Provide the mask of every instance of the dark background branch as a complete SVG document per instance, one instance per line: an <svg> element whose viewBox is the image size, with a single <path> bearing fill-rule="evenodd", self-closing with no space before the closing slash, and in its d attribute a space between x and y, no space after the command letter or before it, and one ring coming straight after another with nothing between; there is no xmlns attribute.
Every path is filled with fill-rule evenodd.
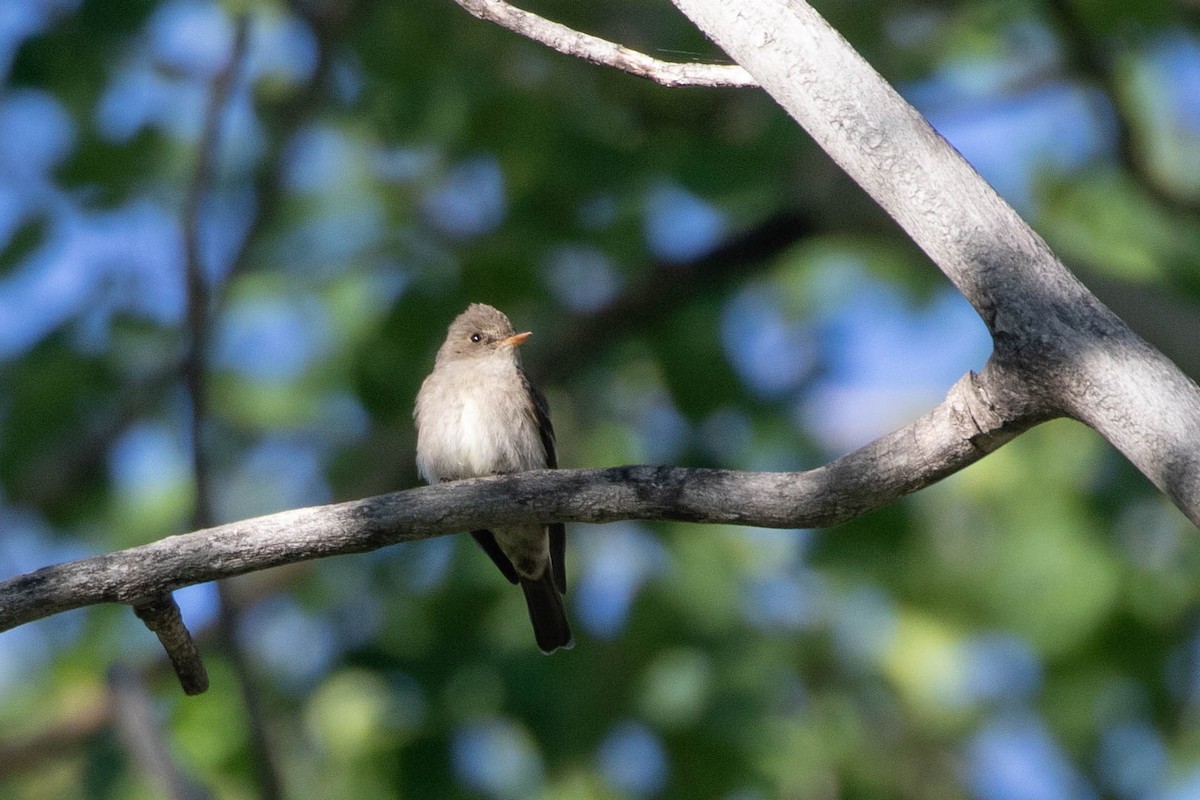
<svg viewBox="0 0 1200 800"><path fill-rule="evenodd" d="M1118 155L1122 165L1138 186L1157 202L1169 209L1195 217L1200 215L1200 198L1183 197L1165 187L1150 173L1144 157L1144 147L1137 140L1133 114L1119 84L1114 66L1117 54L1106 49L1104 42L1090 32L1088 21L1075 0L1046 0L1046 6L1061 38L1072 67L1081 76L1092 81L1105 93L1112 105L1115 116Z"/></svg>
<svg viewBox="0 0 1200 800"><path fill-rule="evenodd" d="M141 769L162 790L162 796L171 800L205 800L210 794L183 772L173 756L155 705L136 672L120 665L110 670L107 682L113 708L118 736Z"/></svg>
<svg viewBox="0 0 1200 800"><path fill-rule="evenodd" d="M1169 360L1139 337L1070 273L1041 238L918 113L808 4L770 0L742 9L717 0L674 0L675 5L758 79L763 87L929 256L978 312L994 338L995 359L1051 410L1085 421L1113 444L1195 523L1200 524L1200 389ZM770 48L759 42L763 30L774 31Z"/></svg>
<svg viewBox="0 0 1200 800"><path fill-rule="evenodd" d="M201 208L215 169L221 122L231 89L238 78L246 54L250 27L249 15L241 15L238 20L233 47L226 67L213 83L200 152L184 211L186 296L189 345L182 367L191 407L189 432L194 492L193 528L209 528L215 520L212 487L212 462L208 451L209 405L209 355L216 290L203 265L200 253ZM239 635L239 619L224 583L217 583L218 638L231 663L246 714L254 771L260 796L268 800L284 797L278 761L270 742L265 715ZM258 187L259 203L269 201L273 207L279 188L277 176L271 182ZM253 231L246 235L227 274L231 275L244 263ZM189 636L183 653L190 653L199 665L198 651ZM195 693L207 687L207 678L202 685L185 686L185 691ZM296 108L309 108L311 104L303 94ZM268 163L280 163L281 154L275 152ZM313 72L318 81L326 65ZM169 649L173 665L180 656ZM267 175L278 176L278 170L269 170Z"/></svg>
<svg viewBox="0 0 1200 800"><path fill-rule="evenodd" d="M816 232L819 227L809 214L798 211L786 210L775 213L733 236L708 254L684 263L654 263L641 280L621 293L613 302L595 313L572 319L569 329L549 339L549 344L537 350L530 367L539 378L551 382L560 380L575 370L581 359L633 332L642 331L651 321L662 318L665 301L676 307L682 307L695 298L720 289L736 280L743 280L751 272L769 265L779 254Z"/></svg>

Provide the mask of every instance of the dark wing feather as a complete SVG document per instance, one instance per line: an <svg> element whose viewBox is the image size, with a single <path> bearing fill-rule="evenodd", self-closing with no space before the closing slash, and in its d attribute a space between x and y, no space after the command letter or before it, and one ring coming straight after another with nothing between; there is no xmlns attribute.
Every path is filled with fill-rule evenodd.
<svg viewBox="0 0 1200 800"><path fill-rule="evenodd" d="M508 581L514 585L519 582L519 577L511 562L498 545L491 530L474 530L470 534L500 570Z"/></svg>
<svg viewBox="0 0 1200 800"><path fill-rule="evenodd" d="M557 468L556 440L549 414L548 402L543 394L530 384L522 371L524 383L533 399L533 408L535 421L544 448L547 468ZM555 523L548 526L551 566L555 586L559 592L565 594L566 590L565 561L565 524Z"/></svg>
<svg viewBox="0 0 1200 800"><path fill-rule="evenodd" d="M530 384L527 378L522 371L522 378L525 386L533 400L533 408L534 418L546 455L546 467L552 469L558 466L557 461L555 436L552 424L550 420L548 402L542 393Z"/></svg>

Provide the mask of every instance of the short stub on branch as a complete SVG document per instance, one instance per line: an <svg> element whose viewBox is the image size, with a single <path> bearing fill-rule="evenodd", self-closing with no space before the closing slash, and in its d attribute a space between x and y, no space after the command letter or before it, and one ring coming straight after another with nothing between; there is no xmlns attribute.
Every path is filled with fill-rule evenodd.
<svg viewBox="0 0 1200 800"><path fill-rule="evenodd" d="M194 640L183 622L180 610L170 593L165 593L133 603L134 612L157 637L167 654L185 694L196 695L205 692L209 686L209 678Z"/></svg>

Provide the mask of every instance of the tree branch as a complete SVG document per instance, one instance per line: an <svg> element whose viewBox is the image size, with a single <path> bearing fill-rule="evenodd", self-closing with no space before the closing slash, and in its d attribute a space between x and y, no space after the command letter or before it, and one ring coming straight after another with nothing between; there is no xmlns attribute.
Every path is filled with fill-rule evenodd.
<svg viewBox="0 0 1200 800"><path fill-rule="evenodd" d="M990 363L980 374L970 373L958 381L941 404L914 422L824 466L804 472L759 473L671 467L631 466L599 470L544 470L423 487L340 504L293 510L171 537L117 552L48 567L0 583L0 631L57 613L100 603L131 603L142 597L303 560L374 550L391 544L491 526L554 521L599 523L633 519L723 523L778 528L828 526L846 521L926 486L970 464L1043 419L1025 397L1011 391L1012 381L1000 366Z"/></svg>
<svg viewBox="0 0 1200 800"><path fill-rule="evenodd" d="M333 51L342 28L355 5L354 0L330 0L313 7L300 1L288 5L312 26L317 38L317 62L307 82L294 93L274 115L276 132L269 136L261 170L254 184L255 203L246 230L228 264L228 277L243 272L251 262L250 255L254 243L275 217L283 194L284 154L296 131L316 113L323 89L333 64ZM54 445L50 455L38 458L14 492L16 498L41 508L61 502L64 495L89 475L106 455L112 442L174 383L183 366L181 359L122 389L117 397L89 415L95 420L82 432L75 431ZM221 288L230 285L228 278Z"/></svg>
<svg viewBox="0 0 1200 800"><path fill-rule="evenodd" d="M316 63L307 82L286 101L276 114L278 132L269 138L262 168L254 185L255 207L246 231L231 257L224 287L231 283L229 278L244 271L251 262L251 249L269 223L274 219L283 196L286 152L294 136L317 112L325 85L334 66L334 50L343 27L356 6L357 0L329 0L315 4L292 0L288 4L291 10L310 24L316 39Z"/></svg>
<svg viewBox="0 0 1200 800"><path fill-rule="evenodd" d="M157 637L167 655L185 693L191 696L202 693L209 688L209 679L197 646L183 621L179 607L169 592L164 592L133 604L135 614Z"/></svg>
<svg viewBox="0 0 1200 800"><path fill-rule="evenodd" d="M978 311L994 338L994 364L1003 365L1016 390L1037 398L1044 414L1067 414L1088 424L1116 446L1195 523L1200 526L1200 388L1100 302L1060 263L1045 243L974 170L820 15L802 0L759 0L749 5L722 0L673 0L676 6L761 82L762 86L905 231L924 250Z"/></svg>
<svg viewBox="0 0 1200 800"><path fill-rule="evenodd" d="M229 56L223 68L215 75L209 92L197 158L182 210L187 302L186 316L192 340L182 367L192 400L193 439L198 441L200 421L203 417L203 367L207 338L206 320L208 303L207 283L201 262L199 233L203 202L210 185L215 167L223 113L247 47L250 19L244 15L237 20ZM133 604L136 614L157 637L166 651L185 692L190 695L204 692L209 687L208 677L198 649L182 618L179 608L169 593L154 593ZM198 509L207 507L205 466L197 448L193 448ZM205 524L202 512L194 517L199 524Z"/></svg>
<svg viewBox="0 0 1200 800"><path fill-rule="evenodd" d="M20 773L45 768L44 762L72 757L86 741L115 725L118 711L110 682L108 691L72 705L69 714L61 718L48 720L46 726L33 734L22 737L7 737L9 741L0 740L0 775L10 778ZM312 566L306 562L291 570L280 570L260 576L248 587L244 582L231 593L232 607L241 610L278 591L291 581L293 572ZM158 680L170 667L164 650L157 659L153 658L136 668L132 677L142 684L150 684ZM216 636L217 619L196 630L194 639L201 645L211 642Z"/></svg>
<svg viewBox="0 0 1200 800"><path fill-rule="evenodd" d="M816 231L819 225L810 215L797 211L780 211L735 234L709 253L683 263L653 262L639 281L623 290L610 304L591 313L572 318L570 326L532 354L529 362L531 373L546 381L561 379L580 363L581 353L593 356L612 342L663 316L665 298L680 306L737 278L745 279L752 270L766 267L774 257Z"/></svg>
<svg viewBox="0 0 1200 800"><path fill-rule="evenodd" d="M612 67L669 87L754 87L758 84L740 65L728 65L670 62L659 60L634 50L576 30L512 6L502 0L454 0L457 4L479 19L492 22L564 54L578 57L594 64Z"/></svg>
<svg viewBox="0 0 1200 800"><path fill-rule="evenodd" d="M217 582L218 604L216 623L216 633L229 660L245 713L249 736L249 747L260 798L264 800L279 800L285 797L283 775L269 729L262 699L250 667L250 661L239 637L241 615L238 606L231 598L229 588L224 582Z"/></svg>

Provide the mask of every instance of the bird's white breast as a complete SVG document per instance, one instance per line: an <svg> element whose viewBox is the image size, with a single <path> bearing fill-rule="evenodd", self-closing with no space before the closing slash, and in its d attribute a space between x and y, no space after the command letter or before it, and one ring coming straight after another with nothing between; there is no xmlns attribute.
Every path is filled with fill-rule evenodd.
<svg viewBox="0 0 1200 800"><path fill-rule="evenodd" d="M441 481L542 468L546 463L545 453L527 402L504 402L497 392L524 392L516 365L499 359L441 365L427 378L418 396L416 412L418 432L417 465L422 477L432 483Z"/></svg>

